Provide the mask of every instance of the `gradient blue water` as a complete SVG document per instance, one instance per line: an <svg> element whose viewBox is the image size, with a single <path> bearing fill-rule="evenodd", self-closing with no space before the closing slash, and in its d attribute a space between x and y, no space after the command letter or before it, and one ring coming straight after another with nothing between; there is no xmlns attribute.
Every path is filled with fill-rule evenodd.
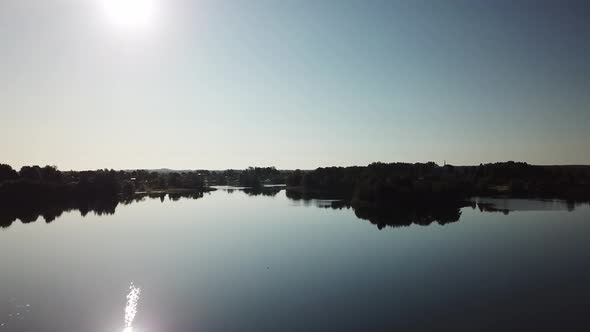
<svg viewBox="0 0 590 332"><path fill-rule="evenodd" d="M572 211L561 209L514 211L507 215L463 207L460 221L450 224L379 229L367 221L356 218L351 209L336 210L289 200L283 191L274 197L248 196L240 191L217 191L197 200L149 200L118 207L114 215L81 217L78 212L66 213L49 225L41 219L29 224L16 223L0 232L0 325L0 331L122 331L126 293L131 281L142 288L133 331L363 331L539 329L583 330L590 303L590 206L581 204Z"/></svg>

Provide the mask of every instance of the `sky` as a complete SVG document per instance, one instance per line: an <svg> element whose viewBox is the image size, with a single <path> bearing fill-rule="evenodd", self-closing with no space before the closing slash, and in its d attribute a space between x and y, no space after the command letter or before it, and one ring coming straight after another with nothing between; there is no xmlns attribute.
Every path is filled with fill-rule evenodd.
<svg viewBox="0 0 590 332"><path fill-rule="evenodd" d="M24 165L57 165L60 169L135 168L216 169L274 166L282 169L364 165L374 162L433 162L465 165L512 160L540 164L590 164L590 4L586 1L380 0L120 0L127 8L109 0L1 0L0 5L0 162L19 168Z"/></svg>

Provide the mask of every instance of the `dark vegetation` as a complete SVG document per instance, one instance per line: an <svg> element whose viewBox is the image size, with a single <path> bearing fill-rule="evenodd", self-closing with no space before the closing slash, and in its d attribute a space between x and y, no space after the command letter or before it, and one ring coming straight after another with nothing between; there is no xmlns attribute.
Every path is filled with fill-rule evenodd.
<svg viewBox="0 0 590 332"><path fill-rule="evenodd" d="M84 217L90 213L101 216L114 214L118 205L127 205L138 202L143 201L147 198L152 199L157 199L163 202L167 199L173 201L177 201L181 199L198 199L204 196L205 192L185 191L178 191L167 193L161 191L152 193L142 193L129 196L107 197L102 197L91 200L78 199L74 199L55 201L45 204L22 204L4 205L0 206L0 228L5 228L9 227L18 219L25 223L35 222L42 216L46 223L51 223L65 212L69 212L78 211Z"/></svg>
<svg viewBox="0 0 590 332"><path fill-rule="evenodd" d="M17 172L7 165L0 165L0 199L4 202L15 202L25 200L29 202L53 202L71 199L86 200L112 198L119 196L131 195L137 192L184 190L207 191L203 177L198 172L176 173L162 173L143 171L119 171L109 170L85 171L70 171L62 172L53 166L24 166Z"/></svg>
<svg viewBox="0 0 590 332"><path fill-rule="evenodd" d="M54 166L24 166L18 172L8 165L0 164L0 199L4 202L12 202L25 200L29 202L34 201L52 202L70 198L83 199L103 198L132 195L136 193L192 191L197 192L209 191L213 185L228 185L249 187L258 189L267 184L280 184L284 183L287 172L278 170L273 167L251 167L245 170L210 171L206 170L171 172L141 170L123 171L108 170L84 171L60 171Z"/></svg>
<svg viewBox="0 0 590 332"><path fill-rule="evenodd" d="M488 164L476 166L456 166L446 165L441 167L431 162L414 164L402 163L374 163L364 167L337 167L321 168L307 172L295 171L290 174L286 181L289 186L304 193L336 195L360 204L404 204L419 201L457 201L466 199L472 196L497 196L539 198L554 198L586 201L590 200L590 166L537 166L519 162L511 162Z"/></svg>
<svg viewBox="0 0 590 332"><path fill-rule="evenodd" d="M183 197L196 198L202 197L204 192L214 190L211 185L225 185L248 186L251 194L275 195L277 191L264 190L264 184L284 183L286 173L271 167L253 167L243 170L210 171L206 170L176 172L172 171L153 171L143 170L121 171L110 170L82 171L60 171L54 166L24 166L18 171L5 164L0 164L0 225L7 226L17 219L27 222L35 221L40 215L49 223L65 211L79 210L83 216L90 212L100 215L114 213L117 204L134 201L138 197L158 197L163 200L166 196L173 201Z"/></svg>
<svg viewBox="0 0 590 332"><path fill-rule="evenodd" d="M208 171L204 170L178 172L167 170L152 171L144 170L120 171L109 170L85 171L60 171L54 166L26 166L17 171L6 165L0 163L0 224L6 226L17 218L29 223L41 216L49 223L64 211L79 210L83 216L90 212L97 214L112 214L118 204L126 204L146 197L177 200L183 197L198 199L214 185L242 186L247 195L275 196L283 188L267 186L273 184L287 184L287 197L294 200L326 199L324 207L341 208L353 208L357 217L368 220L379 227L415 224L425 225L435 222L442 224L457 221L460 216L460 208L469 204L469 198L475 196L563 199L569 202L590 201L590 166L538 166L517 162L498 163L475 166L440 166L432 163L374 163L364 167L330 167L307 171L284 171L269 167L251 167L245 170ZM494 208L481 205L487 212Z"/></svg>
<svg viewBox="0 0 590 332"><path fill-rule="evenodd" d="M259 187L243 188L243 192L250 196L261 196L259 195L273 197L277 195L280 191L284 189L284 186L261 186Z"/></svg>
<svg viewBox="0 0 590 332"><path fill-rule="evenodd" d="M253 167L243 170L210 171L204 170L175 172L139 170L127 171L102 170L92 171L59 171L55 166L24 166L17 172L8 165L0 164L0 199L4 202L25 200L30 201L54 201L66 198L87 199L130 195L137 193L184 191L203 192L216 185L226 185L248 187L251 192L258 192L268 184L286 184L290 189L308 195L345 198L357 203L376 204L406 203L417 201L452 201L461 200L474 196L498 196L544 198L558 198L568 200L590 200L590 166L538 166L517 162L498 163L475 166L439 166L432 162L415 164L403 163L374 163L364 167L336 167L320 168L310 171L280 171L273 167Z"/></svg>
<svg viewBox="0 0 590 332"><path fill-rule="evenodd" d="M325 195L319 195L316 193L307 193L297 190L287 190L286 194L289 199L296 201L302 201L307 205L313 204L318 207L336 209L353 209L356 217L363 220L367 220L376 226L381 230L386 227L392 227L394 228L413 225L413 224L426 226L435 223L442 225L459 221L461 214L460 209L465 206L473 206L475 203L465 201L459 202L448 202L439 204L431 202L419 202L408 204L360 204L356 201L345 199L334 200Z"/></svg>
<svg viewBox="0 0 590 332"><path fill-rule="evenodd" d="M321 168L306 172L297 170L291 173L286 181L288 187L287 196L294 200L326 199L337 198L341 200L324 206L334 208L351 207L359 218L368 220L380 229L386 226L397 227L413 224L428 225L434 222L442 224L458 221L460 217L460 207L476 204L468 201L472 196L490 196L522 198L564 199L572 206L574 201L590 202L590 166L538 166L517 162L498 163L475 166L439 166L432 162L411 164L405 163L374 163L364 167L337 167ZM493 207L479 206L480 210L495 211Z"/></svg>

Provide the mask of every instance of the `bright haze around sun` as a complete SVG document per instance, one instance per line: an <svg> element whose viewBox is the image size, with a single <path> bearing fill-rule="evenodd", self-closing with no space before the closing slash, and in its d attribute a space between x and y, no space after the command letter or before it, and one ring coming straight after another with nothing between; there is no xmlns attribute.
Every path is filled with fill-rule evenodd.
<svg viewBox="0 0 590 332"><path fill-rule="evenodd" d="M104 12L105 17L109 24L120 28L129 29L144 29L154 24L156 9L156 4L154 0L98 0Z"/></svg>

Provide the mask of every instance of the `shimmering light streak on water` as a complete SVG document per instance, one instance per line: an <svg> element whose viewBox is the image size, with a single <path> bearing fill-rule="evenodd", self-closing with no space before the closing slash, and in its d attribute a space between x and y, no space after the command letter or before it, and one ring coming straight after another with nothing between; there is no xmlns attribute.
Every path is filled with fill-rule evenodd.
<svg viewBox="0 0 590 332"><path fill-rule="evenodd" d="M140 288L131 283L129 292L127 295L127 303L125 309L125 328L122 332L132 332L132 324L137 312L137 305L139 300L139 296L141 292Z"/></svg>

